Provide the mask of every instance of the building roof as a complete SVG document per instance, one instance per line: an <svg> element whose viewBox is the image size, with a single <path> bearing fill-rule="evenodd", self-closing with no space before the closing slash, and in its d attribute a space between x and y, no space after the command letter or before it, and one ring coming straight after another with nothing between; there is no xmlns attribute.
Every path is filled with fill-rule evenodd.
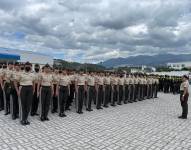
<svg viewBox="0 0 191 150"><path fill-rule="evenodd" d="M7 60L20 60L20 56L15 54L12 54L0 53L0 59Z"/></svg>

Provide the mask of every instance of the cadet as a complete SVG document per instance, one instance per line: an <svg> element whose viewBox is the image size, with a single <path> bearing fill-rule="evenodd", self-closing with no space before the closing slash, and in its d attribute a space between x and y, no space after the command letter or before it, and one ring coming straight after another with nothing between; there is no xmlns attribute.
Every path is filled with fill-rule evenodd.
<svg viewBox="0 0 191 150"><path fill-rule="evenodd" d="M24 67L25 71L23 73L19 73L19 75L15 82L16 82L15 85L17 85L17 83L20 83L20 87L18 89L18 86L15 86L18 96L19 98L20 96L19 104L20 110L20 114L21 124L24 125L28 125L31 123L28 120L28 116L31 109L32 100L33 98L33 88L35 79L33 74L31 72L31 64L28 62L26 62Z"/></svg>
<svg viewBox="0 0 191 150"><path fill-rule="evenodd" d="M182 108L182 115L178 117L181 119L187 119L188 111L188 105L187 101L188 103L189 91L189 77L186 75L184 75L182 79L182 82L180 86L180 100Z"/></svg>
<svg viewBox="0 0 191 150"><path fill-rule="evenodd" d="M53 79L54 77L53 86L53 92L54 90L53 94L54 93L52 98L51 105L51 112L53 113L57 112L58 106L58 95L56 95L56 91L59 77L57 76L59 76L59 72L58 68L55 68L54 72L53 73ZM62 75L62 70L61 73Z"/></svg>
<svg viewBox="0 0 191 150"><path fill-rule="evenodd" d="M87 99L86 110L89 111L93 111L91 107L92 100L93 102L96 101L96 95L95 82L95 78L93 72L90 72L89 75L88 74L86 81L87 79Z"/></svg>
<svg viewBox="0 0 191 150"><path fill-rule="evenodd" d="M20 74L20 67L18 62L16 62L14 66L13 76L12 81L14 83L14 87L12 89L11 95L12 99L9 100L11 100L10 103L11 113L13 121L14 120L19 117L19 105L17 91L16 89L19 88L19 84L18 81L16 85L15 83L15 79L19 79L18 78Z"/></svg>
<svg viewBox="0 0 191 150"><path fill-rule="evenodd" d="M52 81L53 83L53 78L51 72L51 68L48 63L44 67L44 72L39 75L38 91L40 91L40 120L43 121L49 121L48 115L50 104L51 99L53 94L55 93L53 93L54 89L53 91L53 86Z"/></svg>
<svg viewBox="0 0 191 150"><path fill-rule="evenodd" d="M111 85L110 74L108 73L106 73L104 79L104 86L105 92L103 107L108 108L109 107L108 104L111 100L110 97L111 99Z"/></svg>
<svg viewBox="0 0 191 150"><path fill-rule="evenodd" d="M125 90L125 94L124 98L125 96L124 100L124 104L127 104L129 101L129 93L130 95L129 88L129 76L125 77L124 78Z"/></svg>
<svg viewBox="0 0 191 150"><path fill-rule="evenodd" d="M3 94L4 96L3 91L3 87L2 89L3 85L3 66L4 65L0 64L0 111L4 110L4 98Z"/></svg>
<svg viewBox="0 0 191 150"><path fill-rule="evenodd" d="M130 75L129 78L129 102L132 103L133 101L133 99L134 95L133 97L134 93L134 82L133 75Z"/></svg>
<svg viewBox="0 0 191 150"><path fill-rule="evenodd" d="M72 102L73 102L75 95L75 71L71 71L69 72L70 84L70 91L68 101L66 103L66 110L70 110L70 106L72 106Z"/></svg>
<svg viewBox="0 0 191 150"><path fill-rule="evenodd" d="M58 82L59 86L59 90L58 95L59 95L58 100L59 116L62 117L66 117L65 113L66 103L68 100L70 89L70 78L67 74L66 70L63 70L62 73L59 74L59 78Z"/></svg>
<svg viewBox="0 0 191 150"><path fill-rule="evenodd" d="M9 62L8 69L4 69L3 72L3 80L5 81L3 85L5 94L4 100L5 110L5 115L11 114L10 113L10 96L12 91L13 85L12 81L11 83L11 79L13 76L12 77L13 73L13 65L14 64L10 63Z"/></svg>
<svg viewBox="0 0 191 150"><path fill-rule="evenodd" d="M39 64L35 64L34 72L35 70L34 74L35 78L34 87L33 92L34 90L33 97L33 98L31 110L31 116L36 116L34 115L38 116L40 114L37 113L39 102L39 98L37 94L38 92L38 84L40 72L40 68Z"/></svg>
<svg viewBox="0 0 191 150"><path fill-rule="evenodd" d="M117 89L118 83L117 76L114 74L112 74L111 77L111 85L112 89L111 98L111 106L116 106L115 102L117 101L118 94L118 90Z"/></svg>
<svg viewBox="0 0 191 150"><path fill-rule="evenodd" d="M96 95L98 95L96 105L96 109L99 109L97 110L102 109L103 109L101 106L102 102L103 104L104 94L104 81L103 74L101 73L99 73L97 79L97 90L98 94Z"/></svg>
<svg viewBox="0 0 191 150"><path fill-rule="evenodd" d="M82 112L83 107L83 103L85 94L86 82L86 78L82 71L81 72L80 70L79 75L76 76L75 84L76 94L76 103L77 113L82 114L83 114L83 110Z"/></svg>
<svg viewBox="0 0 191 150"><path fill-rule="evenodd" d="M122 105L121 101L122 102L124 98L123 96L124 94L124 80L123 75L119 75L121 76L118 78L118 94L119 92L118 97L118 103L116 104L121 105Z"/></svg>

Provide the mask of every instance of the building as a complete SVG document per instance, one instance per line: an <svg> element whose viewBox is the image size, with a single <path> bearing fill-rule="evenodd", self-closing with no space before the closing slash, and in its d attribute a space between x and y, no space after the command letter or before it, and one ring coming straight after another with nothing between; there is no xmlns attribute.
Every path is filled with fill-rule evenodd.
<svg viewBox="0 0 191 150"><path fill-rule="evenodd" d="M27 62L28 61L33 64L33 68L35 64L38 63L41 67L48 63L49 65L53 66L54 61L53 57L45 54L29 51L19 50L10 49L6 48L1 48L0 51L3 54L9 56L7 55L11 56L10 55L19 57L19 59L13 59L15 60L7 59L5 60L10 61L17 61L23 63Z"/></svg>
<svg viewBox="0 0 191 150"><path fill-rule="evenodd" d="M183 62L171 63L167 63L167 66L172 69L180 70L184 68L191 68L191 61L189 62Z"/></svg>

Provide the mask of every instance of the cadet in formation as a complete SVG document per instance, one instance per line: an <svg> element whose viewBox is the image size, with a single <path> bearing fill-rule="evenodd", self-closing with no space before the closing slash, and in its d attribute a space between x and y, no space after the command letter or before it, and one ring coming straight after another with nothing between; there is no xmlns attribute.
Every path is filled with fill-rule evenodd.
<svg viewBox="0 0 191 150"><path fill-rule="evenodd" d="M38 64L34 65L34 70L31 63L27 62L24 64L14 63L16 64L9 63L8 66L4 64L0 66L0 110L4 110L6 115L10 114L13 120L20 118L21 125L29 125L30 123L28 119L30 114L32 116L39 116L39 121L49 121L49 111L53 113L58 113L58 117L66 117L66 110L70 110L71 105L74 104L77 114L83 114L84 106L86 111L93 111L94 107L99 110L110 106L114 107L118 105L126 104L153 98L157 98L158 89L165 92L172 86L169 85L164 85L164 79L161 77L153 75L139 74L129 74L109 72L90 72L86 73L82 71L75 72L74 70L69 71L64 69L52 68L47 64L41 68ZM172 93L176 88L177 85L173 87Z"/></svg>

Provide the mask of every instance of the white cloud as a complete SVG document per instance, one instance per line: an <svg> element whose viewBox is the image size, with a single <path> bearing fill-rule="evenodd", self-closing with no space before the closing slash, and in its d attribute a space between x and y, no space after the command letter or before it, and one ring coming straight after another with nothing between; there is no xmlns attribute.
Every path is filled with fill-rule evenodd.
<svg viewBox="0 0 191 150"><path fill-rule="evenodd" d="M88 62L97 62L112 58L121 57L126 57L131 55L146 54L152 54L172 52L181 53L184 51L189 53L191 46L190 40L191 38L191 11L191 2L188 0L154 0L150 1L146 0L119 0L65 0L21 0L17 1L13 0L0 0L0 47L6 47L31 50L41 52L48 53L57 57L66 59L71 61ZM21 33L26 36L20 37L16 36L17 33Z"/></svg>

